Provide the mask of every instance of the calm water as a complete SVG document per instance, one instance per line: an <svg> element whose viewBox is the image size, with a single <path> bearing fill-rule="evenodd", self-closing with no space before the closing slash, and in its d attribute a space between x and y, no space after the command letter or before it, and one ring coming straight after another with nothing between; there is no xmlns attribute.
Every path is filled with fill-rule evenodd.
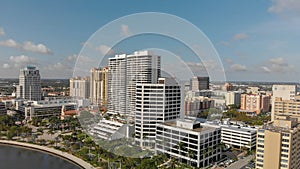
<svg viewBox="0 0 300 169"><path fill-rule="evenodd" d="M58 157L37 151L17 147L2 145L0 145L0 169L79 169L81 168L72 163Z"/></svg>

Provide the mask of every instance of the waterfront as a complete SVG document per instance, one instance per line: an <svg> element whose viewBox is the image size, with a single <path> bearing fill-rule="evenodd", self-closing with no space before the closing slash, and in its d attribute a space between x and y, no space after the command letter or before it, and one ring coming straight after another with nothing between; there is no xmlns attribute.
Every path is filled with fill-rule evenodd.
<svg viewBox="0 0 300 169"><path fill-rule="evenodd" d="M12 146L8 145L0 145L0 168L11 169L42 169L62 169L60 168L67 169L80 169L80 167L75 164L71 162L56 156L46 153L21 147Z"/></svg>

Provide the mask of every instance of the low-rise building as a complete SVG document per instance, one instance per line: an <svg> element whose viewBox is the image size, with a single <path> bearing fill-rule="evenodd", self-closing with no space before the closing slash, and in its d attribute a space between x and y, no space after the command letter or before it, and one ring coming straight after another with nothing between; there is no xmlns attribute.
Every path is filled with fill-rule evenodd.
<svg viewBox="0 0 300 169"><path fill-rule="evenodd" d="M25 119L30 120L34 117L44 118L47 117L55 116L59 116L61 115L63 110L67 111L68 110L75 110L77 106L76 101L69 97L59 97L61 98L55 97L48 97L50 98L45 98L45 100L34 101L24 100L20 100L16 102L16 109L22 112L24 112L25 116Z"/></svg>
<svg viewBox="0 0 300 169"><path fill-rule="evenodd" d="M201 123L194 120L188 119L179 119L172 122L167 122L157 125L156 136L156 153L159 154L163 153L170 157L176 158L180 160L181 162L190 164L195 167L199 168L208 166L215 163L221 159L221 132L220 128L204 126L201 125Z"/></svg>

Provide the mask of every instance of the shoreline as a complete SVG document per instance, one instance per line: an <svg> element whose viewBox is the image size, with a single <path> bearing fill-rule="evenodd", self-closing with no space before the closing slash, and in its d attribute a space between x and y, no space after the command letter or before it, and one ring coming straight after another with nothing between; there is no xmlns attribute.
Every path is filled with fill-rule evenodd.
<svg viewBox="0 0 300 169"><path fill-rule="evenodd" d="M27 143L20 142L14 141L4 140L0 140L0 146L1 144L4 145L13 146L30 149L35 151L39 151L45 153L56 156L63 159L73 163L78 166L84 169L95 169L92 165L77 157L66 152L61 151L56 149L38 145Z"/></svg>

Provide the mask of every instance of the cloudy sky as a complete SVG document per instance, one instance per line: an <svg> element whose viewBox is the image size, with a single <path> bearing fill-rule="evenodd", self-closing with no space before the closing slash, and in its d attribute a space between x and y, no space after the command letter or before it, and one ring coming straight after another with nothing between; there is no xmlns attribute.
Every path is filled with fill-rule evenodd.
<svg viewBox="0 0 300 169"><path fill-rule="evenodd" d="M249 1L232 0L220 1L216 0L180 2L174 1L140 1L136 0L126 1L88 1L74 0L41 2L37 0L21 1L13 1L5 0L1 2L0 11L0 78L14 78L18 77L19 69L29 64L38 66L44 78L71 78L76 60L82 48L91 35L104 25L120 17L140 12L160 12L172 14L185 19L199 28L210 40L216 49L223 63L227 80L273 81L288 81L299 82L300 65L298 67L300 50L300 0L271 0ZM137 50L140 48L132 43L132 47L124 48L120 47L112 50L107 45L93 46L101 54L108 52L111 54L125 52L132 52L133 49ZM135 32L132 27L125 23L118 27L120 36L129 36ZM78 59L82 62L94 62L87 56ZM200 63L194 63L197 67Z"/></svg>

